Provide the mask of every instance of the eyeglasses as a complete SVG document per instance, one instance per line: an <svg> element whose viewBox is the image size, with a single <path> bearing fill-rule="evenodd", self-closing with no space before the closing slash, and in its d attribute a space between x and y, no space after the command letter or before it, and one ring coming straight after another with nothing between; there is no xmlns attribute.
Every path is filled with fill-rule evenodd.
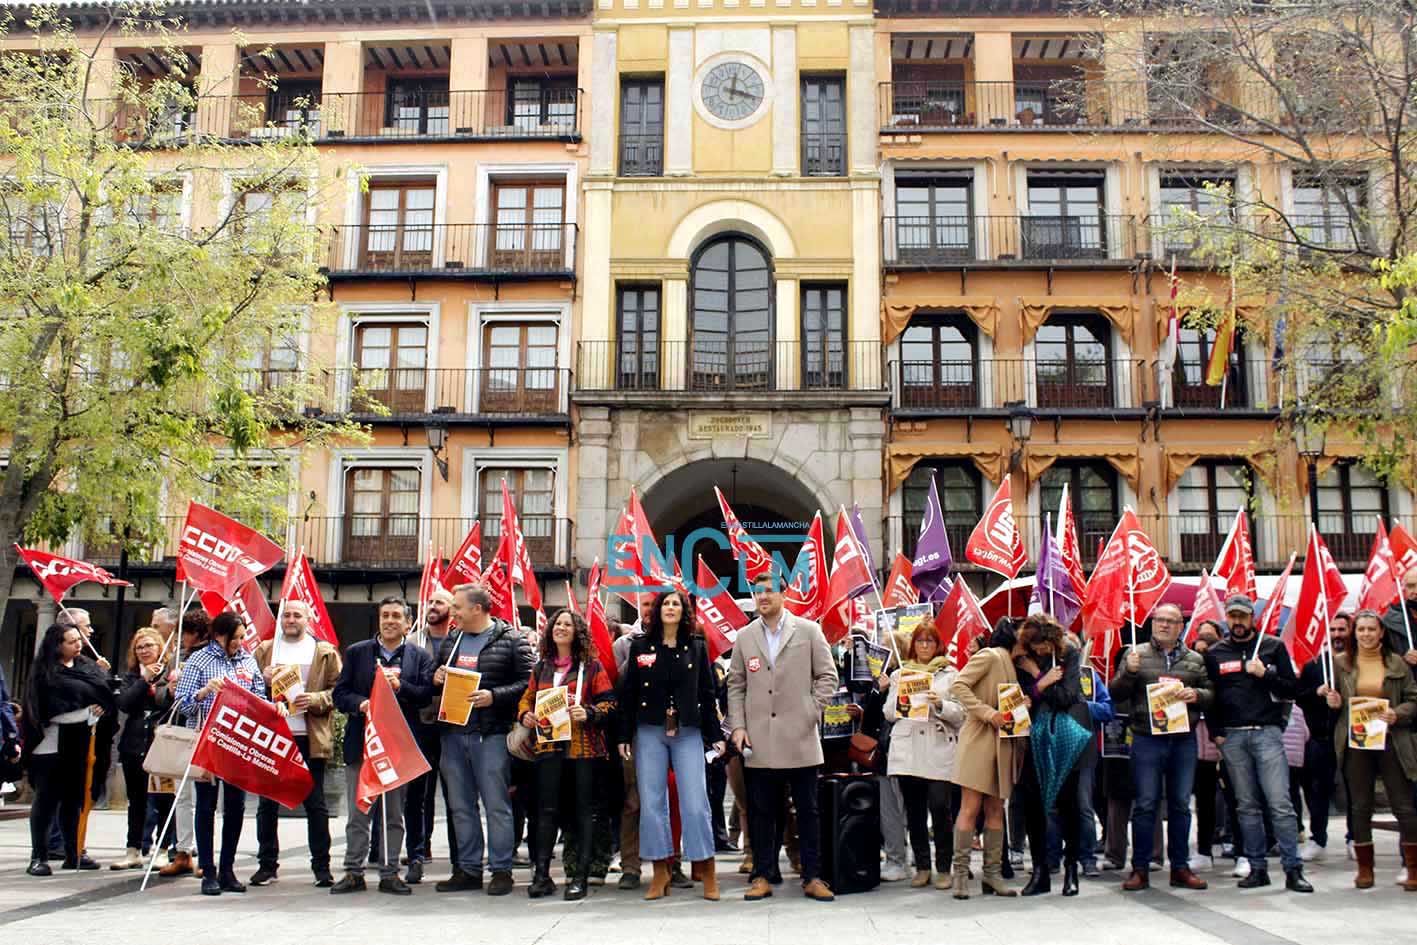
<svg viewBox="0 0 1417 945"><path fill-rule="evenodd" d="M1176 625L1181 625L1184 621L1173 618L1169 618L1153 617L1153 624Z"/></svg>

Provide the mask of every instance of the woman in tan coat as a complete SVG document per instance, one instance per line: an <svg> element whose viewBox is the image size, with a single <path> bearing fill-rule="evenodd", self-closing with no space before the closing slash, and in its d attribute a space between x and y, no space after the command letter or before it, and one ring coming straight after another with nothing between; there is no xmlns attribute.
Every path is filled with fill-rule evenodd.
<svg viewBox="0 0 1417 945"><path fill-rule="evenodd" d="M978 650L955 679L950 690L951 697L965 708L966 718L959 737L954 780L961 788L962 798L955 826L954 849L954 896L961 899L969 897L969 860L975 828L981 807L985 817L985 831L982 893L1013 897L1017 893L1003 883L1004 803L1011 793L1026 746L997 734L1010 718L997 710L999 685L1019 681L1013 661L1018 644L1011 622L1001 622L990 639L990 646Z"/></svg>

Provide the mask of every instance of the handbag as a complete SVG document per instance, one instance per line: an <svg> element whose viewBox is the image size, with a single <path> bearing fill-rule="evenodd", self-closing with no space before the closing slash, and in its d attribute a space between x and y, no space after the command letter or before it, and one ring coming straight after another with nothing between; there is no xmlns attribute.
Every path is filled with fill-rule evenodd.
<svg viewBox="0 0 1417 945"><path fill-rule="evenodd" d="M187 773L195 750L200 730L172 723L176 710L175 705L164 723L155 726L152 743L144 757L143 771L161 778L170 778L177 782ZM189 776L191 780L207 781L211 779L210 773L199 767L192 766Z"/></svg>
<svg viewBox="0 0 1417 945"><path fill-rule="evenodd" d="M852 735L849 742L848 753L849 760L867 771L875 771L879 760L879 740L859 732Z"/></svg>
<svg viewBox="0 0 1417 945"><path fill-rule="evenodd" d="M535 731L524 726L518 720L513 726L507 737L507 747L509 755L524 761L535 761L536 756L532 747L532 740L535 736Z"/></svg>

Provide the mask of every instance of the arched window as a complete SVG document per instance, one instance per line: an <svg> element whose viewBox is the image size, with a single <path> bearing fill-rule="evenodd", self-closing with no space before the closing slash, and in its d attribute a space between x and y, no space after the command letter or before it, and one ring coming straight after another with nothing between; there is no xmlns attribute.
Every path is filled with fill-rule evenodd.
<svg viewBox="0 0 1417 945"><path fill-rule="evenodd" d="M761 245L739 234L715 239L700 249L693 259L691 271L691 311L690 390L742 389L765 390L772 386L773 291L771 263Z"/></svg>

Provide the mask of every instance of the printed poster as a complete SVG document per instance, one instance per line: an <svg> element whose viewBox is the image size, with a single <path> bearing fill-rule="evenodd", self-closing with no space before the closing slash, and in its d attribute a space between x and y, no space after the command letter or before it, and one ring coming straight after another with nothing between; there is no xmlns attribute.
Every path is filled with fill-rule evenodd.
<svg viewBox="0 0 1417 945"><path fill-rule="evenodd" d="M1102 724L1101 741L1101 757L1111 759L1130 759L1132 736L1128 719L1120 715L1116 719Z"/></svg>
<svg viewBox="0 0 1417 945"><path fill-rule="evenodd" d="M877 631L877 640L889 648L889 634L896 632L912 633L925 618L933 615L933 605L927 601L919 603L899 606L888 609L879 609L874 612Z"/></svg>
<svg viewBox="0 0 1417 945"><path fill-rule="evenodd" d="M1356 696L1350 701L1349 721L1348 748L1381 751L1385 749L1388 724L1378 718L1390 708L1388 700L1380 698Z"/></svg>
<svg viewBox="0 0 1417 945"><path fill-rule="evenodd" d="M1184 687L1179 680L1170 679L1147 685L1146 690L1151 735L1163 735L1190 732L1187 704L1181 701L1180 697Z"/></svg>
<svg viewBox="0 0 1417 945"><path fill-rule="evenodd" d="M930 704L929 700L933 679L928 673L902 671L898 678L896 714L898 718L906 718L923 721L928 720Z"/></svg>
<svg viewBox="0 0 1417 945"><path fill-rule="evenodd" d="M1005 683L998 686L998 711L1009 715L1010 719L999 731L1000 737L1013 738L1029 737L1031 730L1031 719L1025 695L1018 683Z"/></svg>
<svg viewBox="0 0 1417 945"><path fill-rule="evenodd" d="M854 636L852 640L851 682L871 684L880 677L891 655L891 651L886 647L879 646L862 637Z"/></svg>
<svg viewBox="0 0 1417 945"><path fill-rule="evenodd" d="M270 693L272 702L284 701L289 714L294 715L303 711L296 708L294 702L305 690L299 666L293 665L286 665L277 670L269 682Z"/></svg>
<svg viewBox="0 0 1417 945"><path fill-rule="evenodd" d="M438 711L438 721L460 726L466 725L472 709L471 700L472 694L480 688L481 673L449 666L447 670Z"/></svg>
<svg viewBox="0 0 1417 945"><path fill-rule="evenodd" d="M828 705L822 709L821 739L848 738L854 733L854 722L847 708L850 704L850 694L843 691L833 695Z"/></svg>
<svg viewBox="0 0 1417 945"><path fill-rule="evenodd" d="M537 734L539 742L558 742L571 740L572 730L567 686L560 686L536 691L535 714L537 722Z"/></svg>

